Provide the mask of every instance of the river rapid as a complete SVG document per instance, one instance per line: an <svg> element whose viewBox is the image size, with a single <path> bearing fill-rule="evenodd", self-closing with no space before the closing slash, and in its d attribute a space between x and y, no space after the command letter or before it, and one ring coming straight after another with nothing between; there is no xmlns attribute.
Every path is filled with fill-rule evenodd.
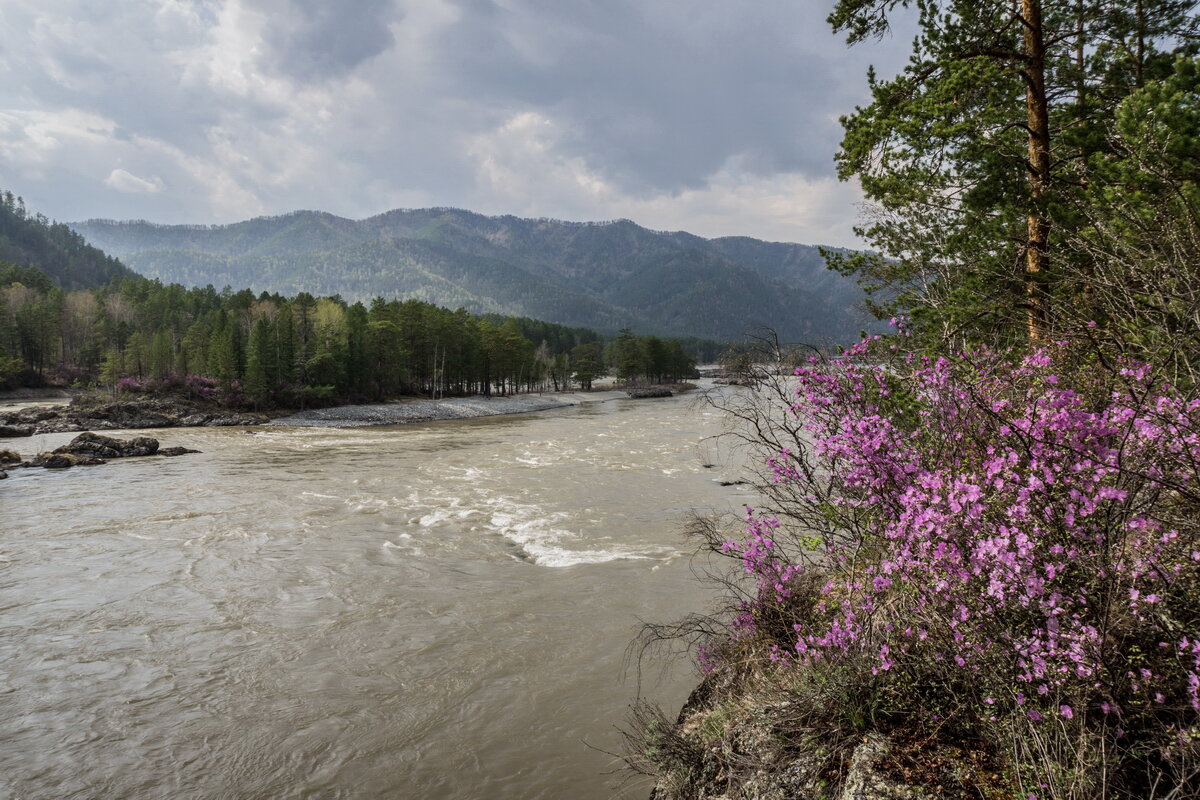
<svg viewBox="0 0 1200 800"><path fill-rule="evenodd" d="M685 396L661 400L616 400L533 414L382 428L177 429L140 432L203 454L126 460L66 471L16 469L0 488L0 797L39 798L645 798L646 782L622 783L619 730L639 689L636 670L624 668L625 651L642 620L666 621L709 605L711 589L696 580L681 529L689 510L737 511L750 497L716 481L737 472L709 438L720 429L720 415ZM697 679L685 664L643 676L641 692L674 713ZM70 440L63 434L0 442L29 456Z"/></svg>

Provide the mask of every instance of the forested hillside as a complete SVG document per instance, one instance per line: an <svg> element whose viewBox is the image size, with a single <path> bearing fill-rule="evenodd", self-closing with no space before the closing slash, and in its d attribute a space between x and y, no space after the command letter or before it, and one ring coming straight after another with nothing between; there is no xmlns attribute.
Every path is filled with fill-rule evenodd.
<svg viewBox="0 0 1200 800"><path fill-rule="evenodd" d="M23 200L8 190L0 194L0 261L25 267L36 267L49 276L61 287L67 290L102 286L115 278L131 277L133 273L122 265L119 261L87 243L82 236L65 224L52 222L40 214L32 214L27 211Z"/></svg>
<svg viewBox="0 0 1200 800"><path fill-rule="evenodd" d="M561 389L575 382L586 387L605 370L605 347L595 331L522 317L471 314L462 308L454 311L412 298L349 303L338 296L317 297L304 291L289 297L276 293L191 288L140 277L82 242L79 235L38 215L30 216L8 194L5 205L18 212L25 241L73 242L97 264L114 263L124 277L94 289L66 289L38 267L0 262L0 388L50 383L130 392L183 393L236 406L303 405L313 401L379 399L415 394L443 395ZM679 341L624 333L607 348L622 380L678 380L691 375L695 364Z"/></svg>
<svg viewBox="0 0 1200 800"><path fill-rule="evenodd" d="M475 317L462 309L452 311L413 299L349 304L337 297L285 296L182 287L136 277L98 290L63 291L39 270L0 264L0 388L51 383L129 392L182 393L235 406L299 405L328 399L375 400L414 394L437 396L566 388L574 383L586 387L605 370L604 345L594 332L521 317ZM623 379L678 380L692 375L694 362L678 341L625 335L608 347Z"/></svg>
<svg viewBox="0 0 1200 800"><path fill-rule="evenodd" d="M221 226L162 226L149 223L93 220L73 225L77 231L148 276L187 284L247 286L256 291L342 295L347 298L410 297L477 312L528 316L612 333L623 326L663 335L727 339L742 337L751 318L792 340L846 339L864 325L857 308L861 294L852 281L827 270L817 247L740 238L706 239L689 234L653 232L626 220L602 224L484 216L457 209L394 210L359 222L309 211Z"/></svg>

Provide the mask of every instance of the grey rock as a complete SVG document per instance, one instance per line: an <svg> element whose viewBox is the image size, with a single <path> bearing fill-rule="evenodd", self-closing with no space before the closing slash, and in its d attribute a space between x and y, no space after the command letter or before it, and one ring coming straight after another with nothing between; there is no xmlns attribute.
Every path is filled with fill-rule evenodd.
<svg viewBox="0 0 1200 800"><path fill-rule="evenodd" d="M31 466L37 466L49 469L64 469L76 466L86 466L101 465L107 463L102 459L94 456L69 453L50 452L40 454L31 462Z"/></svg>
<svg viewBox="0 0 1200 800"><path fill-rule="evenodd" d="M33 435L34 431L34 426L29 424L0 424L0 438L8 438L25 437Z"/></svg>
<svg viewBox="0 0 1200 800"><path fill-rule="evenodd" d="M197 450L177 446L175 447L169 447L158 450L158 455L169 457L174 457L186 454L192 454L202 452Z"/></svg>
<svg viewBox="0 0 1200 800"><path fill-rule="evenodd" d="M68 444L55 449L54 453L59 454L87 455L99 458L116 458L153 455L158 451L159 444L157 440L149 437L138 437L131 440L121 440L88 432L83 432Z"/></svg>
<svg viewBox="0 0 1200 800"><path fill-rule="evenodd" d="M257 414L231 414L211 418L203 424L208 427L216 427L237 426L258 425L268 423L268 419L265 415Z"/></svg>
<svg viewBox="0 0 1200 800"><path fill-rule="evenodd" d="M114 429L118 427L115 423L104 419L68 417L49 420L38 424L34 433L41 434L75 432L94 430Z"/></svg>
<svg viewBox="0 0 1200 800"><path fill-rule="evenodd" d="M855 748L839 800L920 800L928 795L920 789L897 781L880 771L880 763L890 752L891 747L886 737L877 733L867 735L862 743Z"/></svg>

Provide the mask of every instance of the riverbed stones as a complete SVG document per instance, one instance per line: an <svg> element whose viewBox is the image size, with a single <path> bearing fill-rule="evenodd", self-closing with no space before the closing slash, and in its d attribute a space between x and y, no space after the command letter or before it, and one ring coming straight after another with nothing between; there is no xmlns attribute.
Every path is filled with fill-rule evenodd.
<svg viewBox="0 0 1200 800"><path fill-rule="evenodd" d="M34 426L29 424L16 424L12 425L4 424L0 424L0 438L12 438L32 436L34 432Z"/></svg>
<svg viewBox="0 0 1200 800"><path fill-rule="evenodd" d="M7 449L0 449L0 465L11 464L16 464L22 461L20 454L13 450Z"/></svg>
<svg viewBox="0 0 1200 800"><path fill-rule="evenodd" d="M220 415L212 417L205 422L203 426L210 427L223 427L240 426L259 425L267 423L269 419L265 414L259 414L248 413L246 414L234 414Z"/></svg>

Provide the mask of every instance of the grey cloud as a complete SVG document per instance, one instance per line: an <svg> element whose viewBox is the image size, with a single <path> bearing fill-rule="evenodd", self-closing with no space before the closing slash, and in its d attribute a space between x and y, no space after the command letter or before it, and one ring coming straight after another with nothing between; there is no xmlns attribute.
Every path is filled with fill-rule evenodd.
<svg viewBox="0 0 1200 800"><path fill-rule="evenodd" d="M271 25L268 40L278 59L278 66L287 73L307 80L339 77L351 71L364 62L386 51L394 45L394 38L388 25L398 15L389 0L293 0L285 4L270 3L269 10Z"/></svg>
<svg viewBox="0 0 1200 800"><path fill-rule="evenodd" d="M84 111L114 123L109 142L62 139L62 148L37 164L0 158L0 178L59 217L118 216L201 222L228 219L255 208L271 214L308 206L360 217L396 204L436 204L521 212L552 196L560 206L537 205L537 213L581 218L608 216L623 197L636 204L708 186L725 164L750 181L783 175L828 176L840 132L835 118L865 98L866 59L898 62L902 44L849 51L825 26L823 3L774 0L734 4L715 0L454 0L453 14L432 0L216 0L161 7L131 0L59 0L53 11L0 3L0 24L15 35L5 37L0 86L0 125L5 111L48 112ZM538 195L538 176L517 195L481 178L478 144L527 111L551 123L542 155L517 152L509 169L579 161L617 191L600 205L571 181ZM117 168L136 176L159 175L165 188L154 196L114 193L103 181ZM255 26L265 18L262 37L224 38L239 6L255 12L239 24Z"/></svg>
<svg viewBox="0 0 1200 800"><path fill-rule="evenodd" d="M742 156L741 164L762 174L795 170L814 177L832 174L831 157L841 132L833 117L845 108L845 94L861 94L865 65L841 52L832 60L830 48L806 49L803 45L818 38L832 39L815 4L804 3L773 6L767 16L778 15L774 25L748 16L743 5L708 29L698 30L687 21L701 6L693 2L655 3L656 18L648 19L642 2L574 3L520 3L517 14L481 0L463 3L462 21L444 34L439 69L458 76L462 87L481 96L505 99L513 105L549 109L573 131L568 147L595 168L631 191L695 189L728 159Z"/></svg>

